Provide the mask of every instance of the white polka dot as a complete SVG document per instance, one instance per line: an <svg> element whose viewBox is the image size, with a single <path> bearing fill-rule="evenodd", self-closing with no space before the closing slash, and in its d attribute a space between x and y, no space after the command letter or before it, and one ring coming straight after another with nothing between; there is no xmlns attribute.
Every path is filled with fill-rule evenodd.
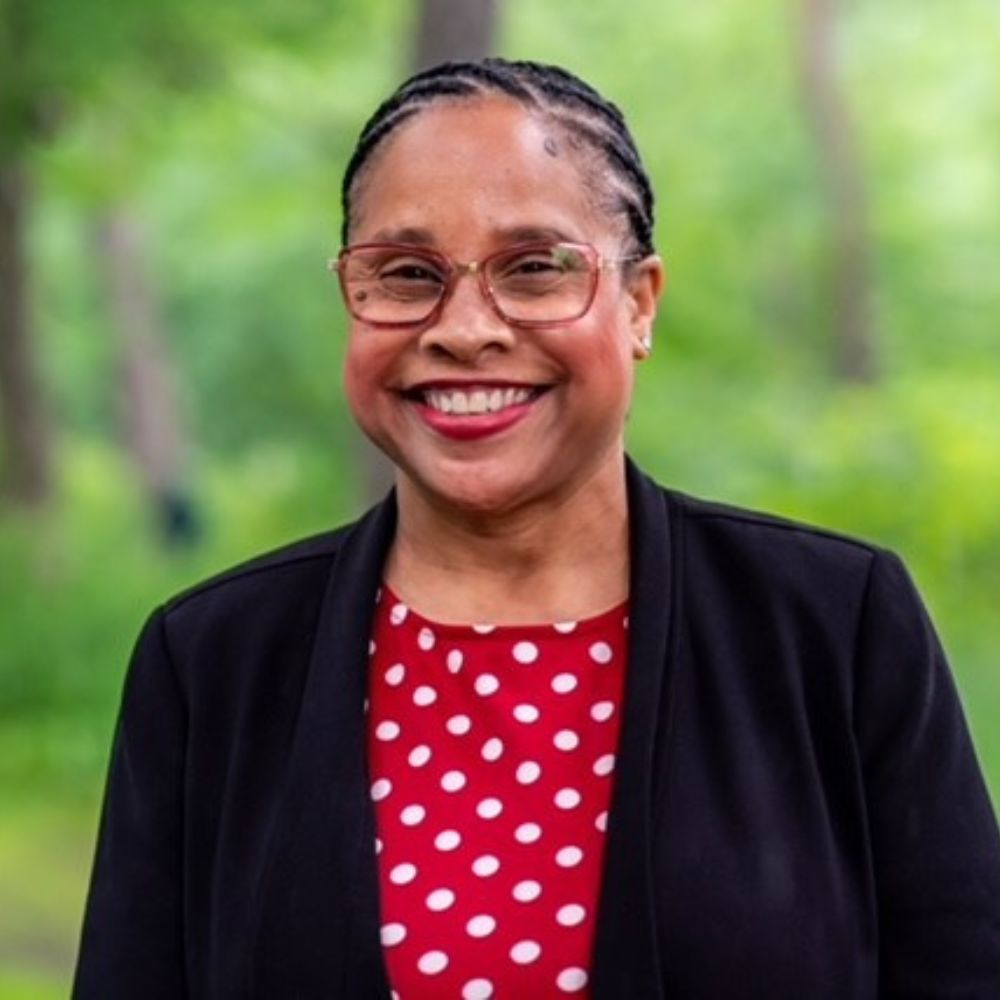
<svg viewBox="0 0 1000 1000"><path fill-rule="evenodd" d="M519 825L516 829L514 835L519 842L525 844L535 843L542 835L541 827L535 823L530 822Z"/></svg>
<svg viewBox="0 0 1000 1000"><path fill-rule="evenodd" d="M376 727L375 735L379 739L385 741L390 741L398 737L401 730L399 725L395 721L389 720L385 720Z"/></svg>
<svg viewBox="0 0 1000 1000"><path fill-rule="evenodd" d="M603 811L595 818L595 827L602 832L606 831L607 821L607 811Z"/></svg>
<svg viewBox="0 0 1000 1000"><path fill-rule="evenodd" d="M478 876L483 877L487 877L496 873L500 867L500 862L495 856L486 854L479 857L473 862L472 867L473 872Z"/></svg>
<svg viewBox="0 0 1000 1000"><path fill-rule="evenodd" d="M531 664L537 660L539 653L537 646L533 643L528 641L520 641L514 645L512 652L514 659L518 662L524 664Z"/></svg>
<svg viewBox="0 0 1000 1000"><path fill-rule="evenodd" d="M392 946L401 942L406 936L407 931L404 925L400 923L389 923L381 926L381 944L388 946Z"/></svg>
<svg viewBox="0 0 1000 1000"><path fill-rule="evenodd" d="M494 624L484 623L477 623L472 626L474 631L479 634L488 634L494 631L496 627Z"/></svg>
<svg viewBox="0 0 1000 1000"><path fill-rule="evenodd" d="M590 711L591 717L596 721L600 722L607 721L612 715L614 711L614 704L610 701L602 701L594 704Z"/></svg>
<svg viewBox="0 0 1000 1000"><path fill-rule="evenodd" d="M467 922L466 927L467 932L470 936L478 938L488 936L496 927L496 921L492 916L484 914L480 914L473 917Z"/></svg>
<svg viewBox="0 0 1000 1000"><path fill-rule="evenodd" d="M462 652L456 649L448 651L446 659L447 670L454 674L459 672L462 667L464 658Z"/></svg>
<svg viewBox="0 0 1000 1000"><path fill-rule="evenodd" d="M551 683L552 688L555 692L560 694L567 693L573 690L577 687L578 682L576 677L569 673L562 673L554 677Z"/></svg>
<svg viewBox="0 0 1000 1000"><path fill-rule="evenodd" d="M397 603L390 609L390 622L394 625L400 625L405 619L408 613L408 609L406 605L402 603Z"/></svg>
<svg viewBox="0 0 1000 1000"><path fill-rule="evenodd" d="M432 753L429 747L425 745L419 745L413 748L408 756L408 760L411 765L415 767L420 767L426 764L430 760Z"/></svg>
<svg viewBox="0 0 1000 1000"><path fill-rule="evenodd" d="M368 649L369 656L375 653L376 646L374 640L369 640Z"/></svg>
<svg viewBox="0 0 1000 1000"><path fill-rule="evenodd" d="M479 816L484 819L493 819L501 814L503 807L501 801L494 797L489 797L480 801L476 807L476 811Z"/></svg>
<svg viewBox="0 0 1000 1000"><path fill-rule="evenodd" d="M613 657L613 651L608 643L601 641L592 644L589 648L589 655L596 663L603 664L609 663Z"/></svg>
<svg viewBox="0 0 1000 1000"><path fill-rule="evenodd" d="M426 814L426 810L420 804L412 804L403 808L400 813L400 821L407 826L414 826L422 822Z"/></svg>
<svg viewBox="0 0 1000 1000"><path fill-rule="evenodd" d="M462 735L468 732L471 727L471 719L466 715L460 714L451 717L446 721L446 728L454 735Z"/></svg>
<svg viewBox="0 0 1000 1000"><path fill-rule="evenodd" d="M567 845L559 850L556 854L555 859L558 865L565 868L572 867L580 863L583 857L583 852L579 847L572 845Z"/></svg>
<svg viewBox="0 0 1000 1000"><path fill-rule="evenodd" d="M500 688L499 680L492 674L485 673L478 676L474 682L474 686L477 693L483 696L487 696L496 692Z"/></svg>
<svg viewBox="0 0 1000 1000"><path fill-rule="evenodd" d="M378 856L382 851L383 847L383 843L381 839L376 837L374 842L375 846L375 852Z"/></svg>
<svg viewBox="0 0 1000 1000"><path fill-rule="evenodd" d="M492 762L498 760L504 751L504 746L501 740L497 736L487 740L483 745L481 752L483 758L488 761Z"/></svg>
<svg viewBox="0 0 1000 1000"><path fill-rule="evenodd" d="M443 830L435 838L434 843L436 848L442 851L451 851L458 847L461 842L461 836L456 830Z"/></svg>
<svg viewBox="0 0 1000 1000"><path fill-rule="evenodd" d="M573 903L562 906L556 913L556 919L559 924L567 927L579 925L584 920L586 913L585 908L581 905Z"/></svg>
<svg viewBox="0 0 1000 1000"><path fill-rule="evenodd" d="M390 991L390 1000L401 1000L399 993L396 990L392 989Z"/></svg>
<svg viewBox="0 0 1000 1000"><path fill-rule="evenodd" d="M441 951L433 950L423 954L418 961L418 967L420 971L426 974L437 974L447 967L448 963L448 956Z"/></svg>
<svg viewBox="0 0 1000 1000"><path fill-rule="evenodd" d="M518 882L514 887L512 891L514 898L521 902L530 902L538 898L542 891L541 886L537 881L528 879Z"/></svg>
<svg viewBox="0 0 1000 1000"><path fill-rule="evenodd" d="M593 765L593 770L596 775L601 776L605 776L609 774L613 771L615 764L615 758L614 754L605 754L598 758Z"/></svg>
<svg viewBox="0 0 1000 1000"><path fill-rule="evenodd" d="M370 705L370 700L366 697L363 703L363 710L366 715L369 711Z"/></svg>
<svg viewBox="0 0 1000 1000"><path fill-rule="evenodd" d="M417 868L412 863L401 863L392 868L389 874L390 881L397 885L404 885L409 883L417 876Z"/></svg>
<svg viewBox="0 0 1000 1000"><path fill-rule="evenodd" d="M426 898L426 905L431 911L439 912L449 908L455 902L455 893L446 888L440 888L430 892Z"/></svg>
<svg viewBox="0 0 1000 1000"><path fill-rule="evenodd" d="M519 964L528 964L536 960L541 953L541 947L537 942L529 940L524 940L515 944L510 950L510 956L513 961Z"/></svg>
<svg viewBox="0 0 1000 1000"><path fill-rule="evenodd" d="M422 627L418 634L418 645L421 650L428 651L434 647L436 640L435 635L431 629L427 627Z"/></svg>
<svg viewBox="0 0 1000 1000"><path fill-rule="evenodd" d="M587 974L583 969L576 967L571 967L563 970L559 973L556 981L559 988L565 992L577 992L585 986L587 982Z"/></svg>
<svg viewBox="0 0 1000 1000"><path fill-rule="evenodd" d="M561 730L555 734L553 741L554 745L559 749L565 751L569 751L575 749L579 744L579 738L577 734L571 730Z"/></svg>
<svg viewBox="0 0 1000 1000"><path fill-rule="evenodd" d="M414 690L413 699L414 704L421 706L427 706L433 703L437 698L437 692L431 687L427 685L421 685Z"/></svg>
<svg viewBox="0 0 1000 1000"><path fill-rule="evenodd" d="M530 784L537 780L541 773L541 769L538 763L533 761L525 761L519 765L515 772L517 781L522 784Z"/></svg>
<svg viewBox="0 0 1000 1000"><path fill-rule="evenodd" d="M573 632L577 626L577 622L573 621L566 621L554 623L554 629L558 632L565 634Z"/></svg>
<svg viewBox="0 0 1000 1000"><path fill-rule="evenodd" d="M375 801L381 801L391 792L392 786L391 782L385 778L381 778L372 783L371 790L371 798Z"/></svg>
<svg viewBox="0 0 1000 1000"><path fill-rule="evenodd" d="M533 723L539 718L540 714L538 708L531 704L524 703L516 705L513 712L514 717L519 721L523 723Z"/></svg>
<svg viewBox="0 0 1000 1000"><path fill-rule="evenodd" d="M493 986L490 980L482 978L470 980L463 986L462 993L462 1000L489 1000L493 995Z"/></svg>
<svg viewBox="0 0 1000 1000"><path fill-rule="evenodd" d="M623 624L623 628L627 630L629 627L629 620L630 622L629 616L624 616L622 624Z"/></svg>
<svg viewBox="0 0 1000 1000"><path fill-rule="evenodd" d="M465 774L457 770L450 770L443 775L440 782L441 786L445 791L454 792L459 790L464 787L467 781Z"/></svg>
<svg viewBox="0 0 1000 1000"><path fill-rule="evenodd" d="M404 679L406 671L404 665L400 663L396 663L385 671L384 677L387 683L392 686L398 686Z"/></svg>
<svg viewBox="0 0 1000 1000"><path fill-rule="evenodd" d="M576 790L571 788L563 788L558 791L554 798L554 802L559 808L568 810L576 807L580 803L581 799L580 793Z"/></svg>

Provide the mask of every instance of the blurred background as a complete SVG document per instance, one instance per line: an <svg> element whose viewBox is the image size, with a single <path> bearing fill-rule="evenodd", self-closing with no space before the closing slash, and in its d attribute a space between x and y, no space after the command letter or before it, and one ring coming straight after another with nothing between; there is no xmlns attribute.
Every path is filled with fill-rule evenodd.
<svg viewBox="0 0 1000 1000"><path fill-rule="evenodd" d="M148 610L184 585L264 549L352 518L381 488L383 473L353 431L338 384L345 320L324 260L338 249L339 178L364 118L405 73L437 58L491 53L565 63L625 108L659 196L657 238L671 276L652 361L642 368L631 423L631 452L659 479L685 491L807 519L896 548L908 562L946 641L995 801L1000 791L1000 204L1000 8L982 0L722 0L702 5L669 0L364 0L94 0L0 0L0 998L67 996L119 689L132 642Z"/></svg>

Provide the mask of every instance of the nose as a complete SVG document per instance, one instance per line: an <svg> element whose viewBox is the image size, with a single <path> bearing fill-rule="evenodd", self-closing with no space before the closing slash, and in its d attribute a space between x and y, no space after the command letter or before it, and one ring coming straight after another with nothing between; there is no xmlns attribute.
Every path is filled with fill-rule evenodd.
<svg viewBox="0 0 1000 1000"><path fill-rule="evenodd" d="M467 272L458 278L450 295L443 305L436 321L421 333L420 340L421 348L439 356L446 356L465 362L474 361L484 353L492 351L500 352L508 350L513 346L515 334L511 327L498 315L481 290L476 274Z"/></svg>

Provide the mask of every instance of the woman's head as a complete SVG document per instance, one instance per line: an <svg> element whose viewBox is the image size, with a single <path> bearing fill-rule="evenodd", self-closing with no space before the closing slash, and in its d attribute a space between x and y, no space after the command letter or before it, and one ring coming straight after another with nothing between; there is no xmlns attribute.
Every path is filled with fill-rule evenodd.
<svg viewBox="0 0 1000 1000"><path fill-rule="evenodd" d="M367 126L345 179L345 229L351 249L341 259L341 278L353 317L344 374L348 398L358 423L401 469L405 483L432 501L483 513L506 511L574 490L602 468L620 467L624 421L631 396L634 361L645 356L663 271L650 249L651 197L632 145L633 174L604 151L614 127L628 137L619 113L563 71L492 62L431 70L402 87ZM552 79L578 97L563 96L558 115L535 95L494 85L497 74L506 82L510 78ZM422 92L427 79L450 81L443 91ZM604 133L590 120L599 106L607 120ZM552 296L550 274L568 295ZM491 85L474 87L471 82L483 71ZM528 305L516 297L537 295Z"/></svg>

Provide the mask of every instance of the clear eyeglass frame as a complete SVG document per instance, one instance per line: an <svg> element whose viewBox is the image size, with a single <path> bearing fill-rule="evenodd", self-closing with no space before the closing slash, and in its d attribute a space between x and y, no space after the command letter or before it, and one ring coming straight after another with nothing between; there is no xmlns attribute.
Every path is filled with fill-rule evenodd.
<svg viewBox="0 0 1000 1000"><path fill-rule="evenodd" d="M345 306L352 317L372 328L410 328L434 325L451 296L459 278L466 273L475 276L482 296L501 320L514 327L559 327L573 323L587 314L596 296L601 272L643 260L645 255L605 256L589 243L553 240L524 243L506 247L477 261L459 262L436 250L402 243L384 242L361 243L345 246L336 257L327 262L328 270L337 275ZM534 253L555 253L561 250L580 255L587 265L588 286L572 313L551 318L526 318L513 315L501 305L490 279L492 267L496 262ZM425 313L402 320L373 319L355 305L349 285L348 266L353 256L397 250L408 258L425 261L437 271L443 279L436 299L430 302Z"/></svg>

